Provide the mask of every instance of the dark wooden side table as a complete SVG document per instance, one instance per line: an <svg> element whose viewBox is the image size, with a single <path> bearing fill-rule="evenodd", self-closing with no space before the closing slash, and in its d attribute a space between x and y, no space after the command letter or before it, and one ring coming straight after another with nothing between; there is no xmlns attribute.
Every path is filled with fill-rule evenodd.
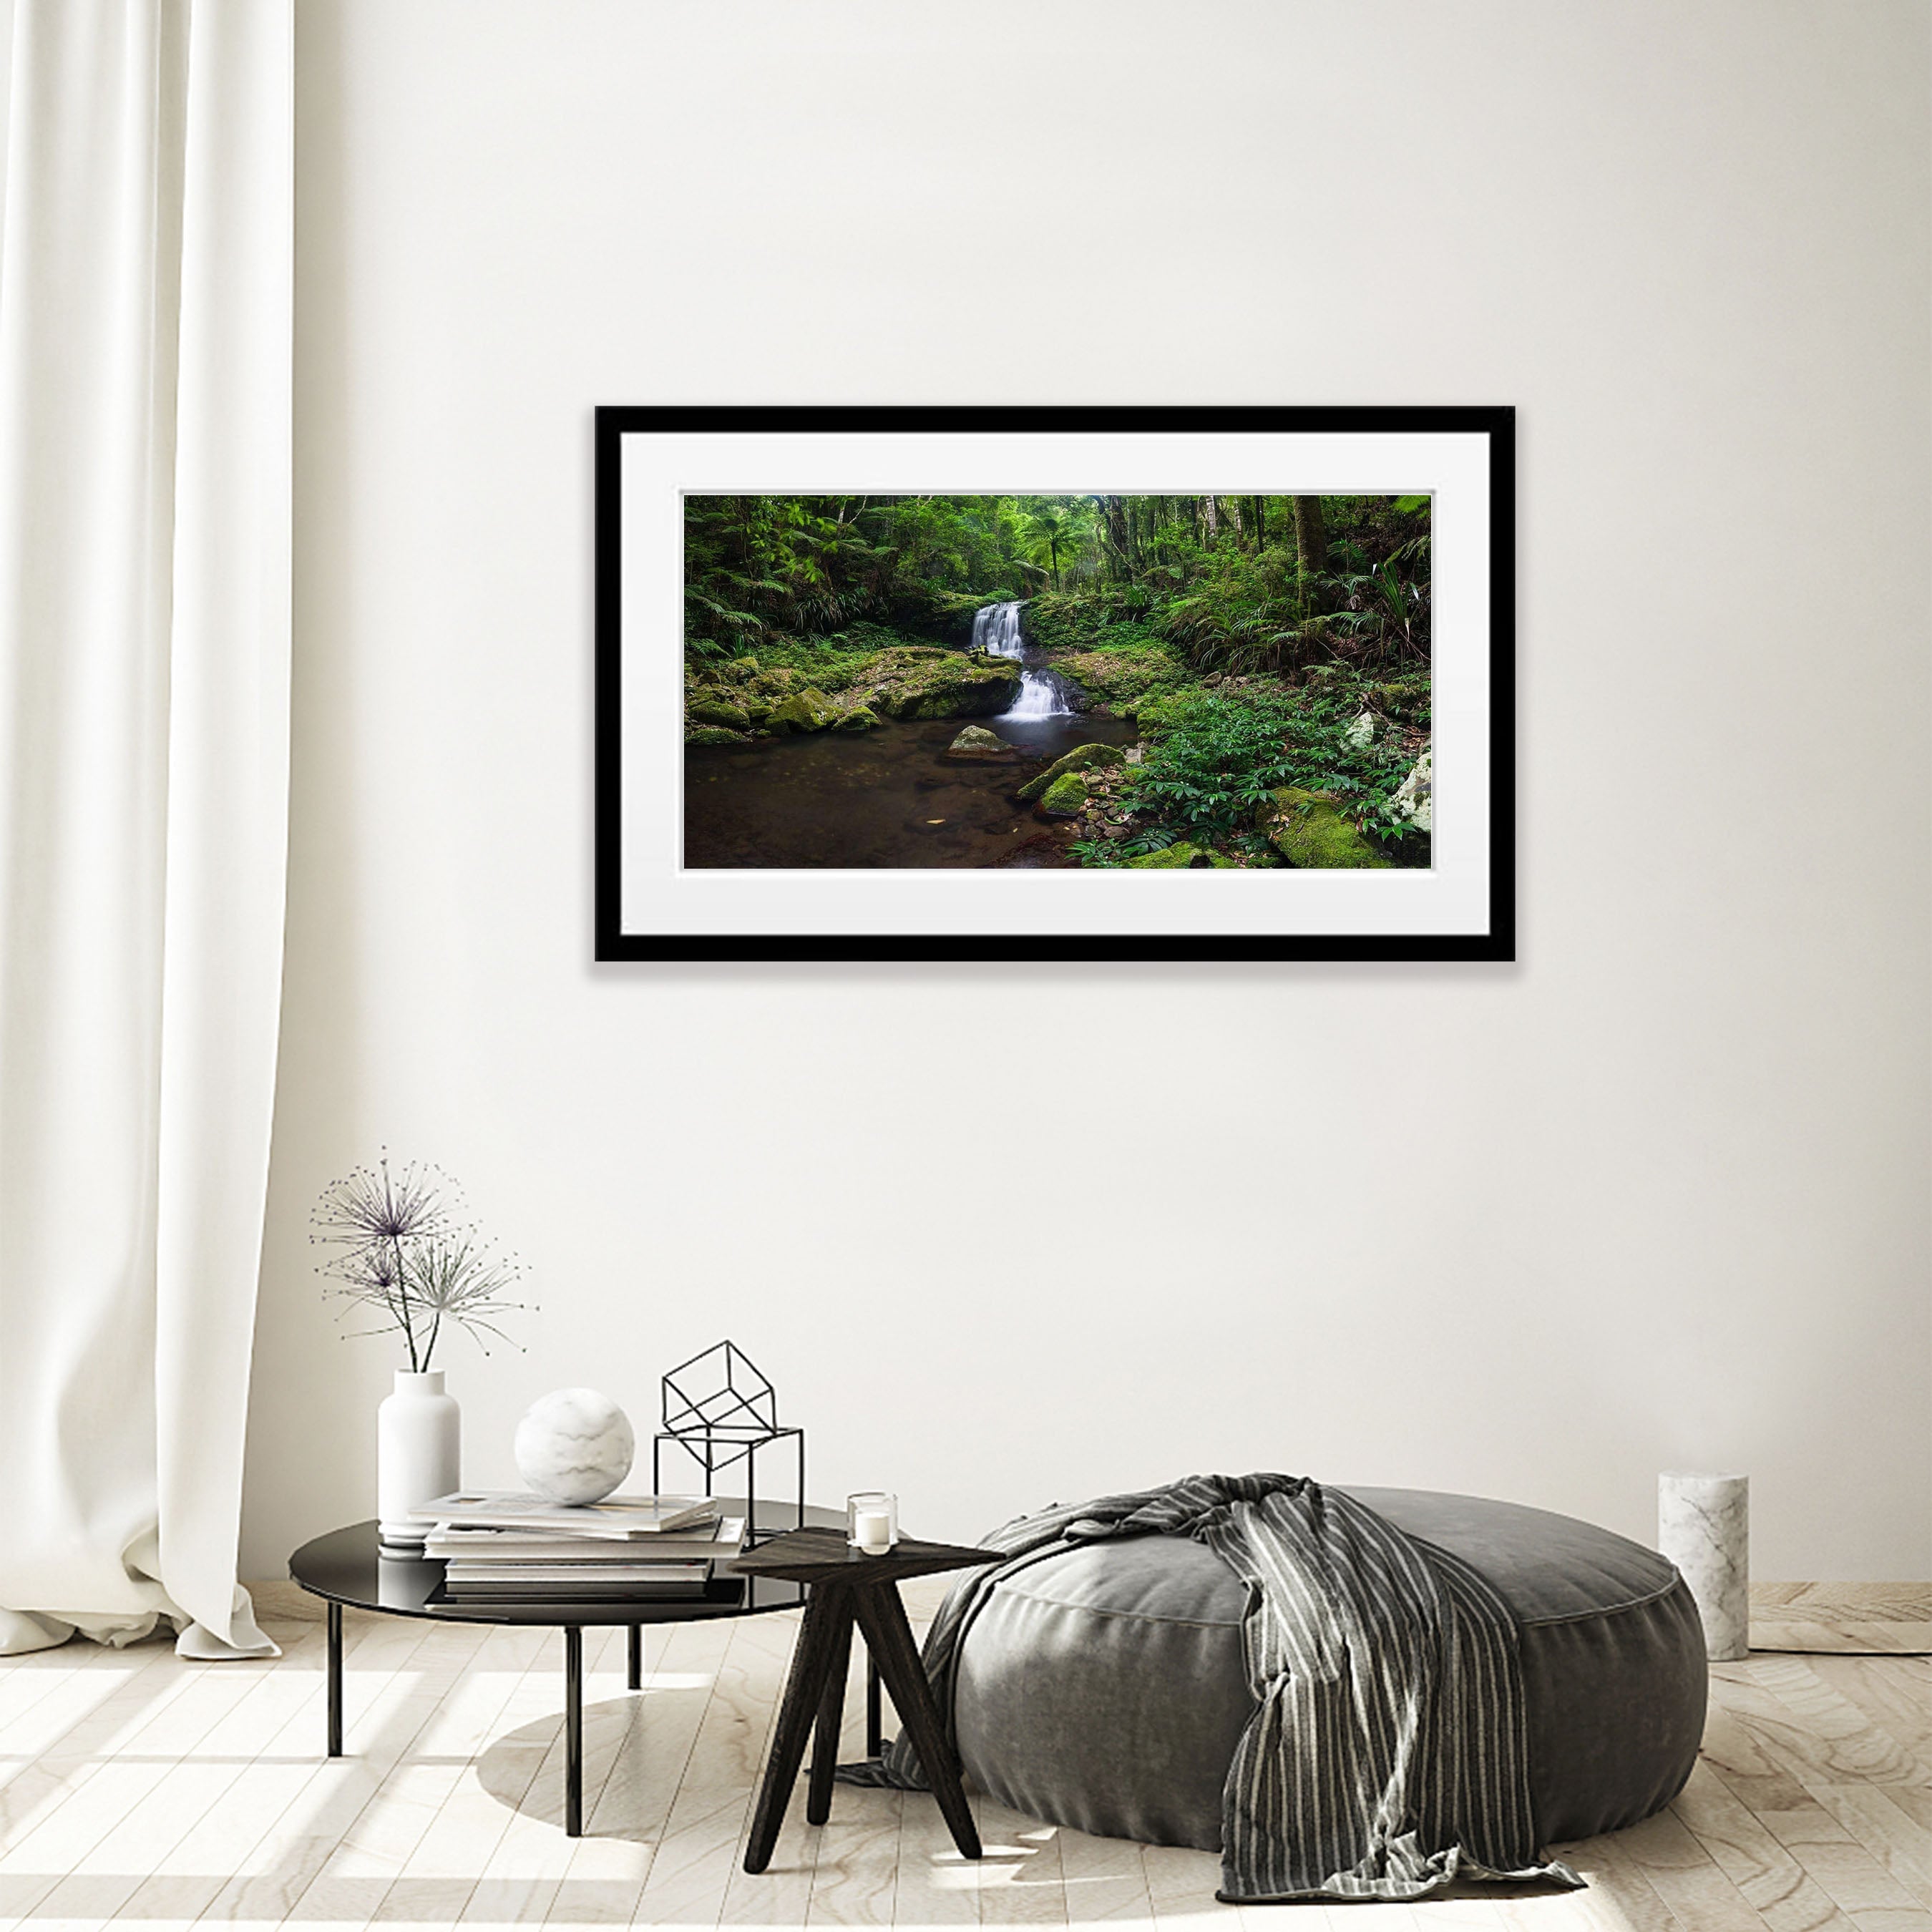
<svg viewBox="0 0 1932 1932"><path fill-rule="evenodd" d="M821 1826L829 1819L853 1628L856 1624L908 1733L956 1845L964 1856L977 1859L982 1849L964 1794L958 1762L945 1736L896 1587L903 1580L1006 1560L995 1551L903 1539L888 1553L874 1557L848 1546L843 1531L810 1527L780 1536L737 1558L731 1568L740 1574L804 1585L808 1590L806 1608L744 1860L747 1873L760 1873L770 1862L808 1738L817 1731L807 1796L808 1822ZM877 1749L877 1718L868 1710L868 1745Z"/></svg>

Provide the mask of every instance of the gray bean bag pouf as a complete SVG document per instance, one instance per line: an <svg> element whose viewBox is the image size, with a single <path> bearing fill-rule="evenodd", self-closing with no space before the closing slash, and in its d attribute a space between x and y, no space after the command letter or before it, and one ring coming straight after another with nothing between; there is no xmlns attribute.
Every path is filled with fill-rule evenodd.
<svg viewBox="0 0 1932 1932"><path fill-rule="evenodd" d="M1234 1746L1253 1708L1241 1651L1246 1588L1204 1545L1158 1536L1090 1544L1034 1563L996 1587L970 1628L961 1654L955 1702L960 1756L967 1773L988 1795L1024 1814L1096 1834L1213 1850L1220 1848L1222 1786ZM1703 1633L1689 1591L1666 1558L1608 1532L1565 1516L1504 1502L1425 1492L1352 1488L1348 1492L1410 1534L1462 1558L1494 1585L1520 1622L1532 1794L1544 1842L1573 1841L1636 1822L1666 1804L1688 1778L1702 1733L1707 1677Z"/></svg>

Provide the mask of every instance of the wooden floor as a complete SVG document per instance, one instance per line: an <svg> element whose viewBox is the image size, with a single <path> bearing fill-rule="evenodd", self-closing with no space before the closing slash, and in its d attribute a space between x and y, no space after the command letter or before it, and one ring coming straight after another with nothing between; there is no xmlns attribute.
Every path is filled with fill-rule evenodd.
<svg viewBox="0 0 1932 1932"><path fill-rule="evenodd" d="M554 1632L478 1629L350 1616L347 1758L322 1758L322 1631L307 1599L272 1588L259 1606L286 1654L274 1663L190 1665L156 1642L117 1653L83 1643L0 1663L0 1925L158 1928L206 1922L324 1928L388 1925L1067 1925L1105 1922L1172 1932L1261 1920L1274 1927L1574 1928L1574 1932L1932 1931L1932 1662L1922 1657L1766 1654L1716 1669L1704 1758L1670 1812L1618 1837L1562 1849L1592 1881L1582 1894L1466 1892L1408 1906L1234 1908L1214 1904L1214 1858L1084 1837L976 1801L988 1856L976 1867L956 1856L928 1798L840 1787L829 1826L807 1828L795 1802L770 1871L752 1879L739 1868L750 1801L796 1622L791 1616L670 1628L651 1636L644 1693L626 1693L622 1633L586 1634L587 1837L572 1842L560 1833L560 1640ZM1761 1601L1767 1636L1788 1624L1857 1648L1870 1627L1890 1631L1883 1650L1911 1648L1898 1627L1932 1618L1924 1587L1886 1595L1791 1588Z"/></svg>

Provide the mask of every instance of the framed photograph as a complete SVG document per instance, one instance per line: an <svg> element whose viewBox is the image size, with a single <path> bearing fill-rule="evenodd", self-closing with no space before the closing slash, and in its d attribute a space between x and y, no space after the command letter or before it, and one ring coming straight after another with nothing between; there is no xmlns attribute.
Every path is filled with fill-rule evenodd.
<svg viewBox="0 0 1932 1932"><path fill-rule="evenodd" d="M601 961L1506 960L1514 958L1514 410L1504 408L602 408L596 412L596 958Z"/></svg>

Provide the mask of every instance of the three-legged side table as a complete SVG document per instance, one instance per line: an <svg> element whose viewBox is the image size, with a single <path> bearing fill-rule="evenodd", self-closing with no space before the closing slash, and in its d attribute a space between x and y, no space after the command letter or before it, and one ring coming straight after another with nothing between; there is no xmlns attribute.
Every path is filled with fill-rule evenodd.
<svg viewBox="0 0 1932 1932"><path fill-rule="evenodd" d="M828 1822L854 1626L864 1638L874 1669L868 1684L868 1749L878 1750L878 1678L883 1676L953 1838L963 1856L977 1859L982 1850L962 1785L959 1767L934 1702L896 1586L905 1579L1005 1560L995 1551L904 1540L884 1556L870 1556L848 1546L842 1532L812 1527L782 1535L738 1558L733 1568L740 1574L802 1584L808 1587L806 1605L744 1859L747 1873L761 1873L769 1864L808 1742L814 1742L806 1814L814 1826Z"/></svg>

